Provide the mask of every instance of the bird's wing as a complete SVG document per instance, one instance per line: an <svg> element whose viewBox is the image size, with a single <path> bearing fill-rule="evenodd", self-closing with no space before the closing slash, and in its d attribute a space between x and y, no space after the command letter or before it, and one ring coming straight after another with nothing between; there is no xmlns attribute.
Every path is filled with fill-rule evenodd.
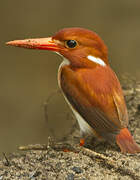
<svg viewBox="0 0 140 180"><path fill-rule="evenodd" d="M122 93L120 91L119 93L112 88L105 85L105 89L96 87L96 84L98 87L98 82L94 80L94 71L91 70L88 75L88 76L92 77L92 81L89 77L89 81L85 80L86 75L87 71L82 70L82 71L75 72L67 66L62 68L60 79L61 79L61 87L66 97L72 106L84 119L96 132L98 134L106 139L110 138L112 136L110 135L115 135L119 133L120 130L124 125L126 128L127 124L127 112L125 104ZM94 87L92 84L93 82L95 85Z"/></svg>

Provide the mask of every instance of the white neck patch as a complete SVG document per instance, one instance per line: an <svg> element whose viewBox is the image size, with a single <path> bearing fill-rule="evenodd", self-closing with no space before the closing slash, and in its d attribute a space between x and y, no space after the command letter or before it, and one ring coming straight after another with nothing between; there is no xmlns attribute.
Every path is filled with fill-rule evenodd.
<svg viewBox="0 0 140 180"><path fill-rule="evenodd" d="M68 59L64 58L63 59L63 60L61 64L59 65L58 74L58 84L61 90L60 78L61 72L61 68L66 65L70 65L70 63Z"/></svg>
<svg viewBox="0 0 140 180"><path fill-rule="evenodd" d="M102 66L106 66L105 62L101 59L99 58L97 58L91 55L88 55L87 58L92 61L96 63L97 64L101 65Z"/></svg>

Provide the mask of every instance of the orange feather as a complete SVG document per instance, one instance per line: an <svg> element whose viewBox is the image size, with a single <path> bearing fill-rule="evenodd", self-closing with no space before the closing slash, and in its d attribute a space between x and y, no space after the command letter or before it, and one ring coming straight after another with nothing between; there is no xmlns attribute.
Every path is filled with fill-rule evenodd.
<svg viewBox="0 0 140 180"><path fill-rule="evenodd" d="M107 48L102 39L95 33L89 30L82 28L65 28L56 33L53 37L46 38L30 39L11 41L6 44L11 45L27 48L38 49L51 50L56 52L63 56L67 63L62 63L59 69L58 76L59 84L68 102L75 114L78 119L79 124L83 124L80 127L84 126L92 133L103 139L105 139L111 142L116 142L120 148L122 152L127 153L135 153L140 152L140 149L134 140L127 128L128 124L128 117L127 110L122 91L119 81L115 74L110 67L108 61L108 55Z"/></svg>

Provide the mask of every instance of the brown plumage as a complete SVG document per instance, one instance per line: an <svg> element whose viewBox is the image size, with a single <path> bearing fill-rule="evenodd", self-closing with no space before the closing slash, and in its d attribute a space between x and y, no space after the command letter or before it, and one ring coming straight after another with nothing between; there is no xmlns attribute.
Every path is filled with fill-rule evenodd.
<svg viewBox="0 0 140 180"><path fill-rule="evenodd" d="M99 136L106 139L111 141L118 133L121 128L126 127L128 123L127 112L119 82L118 81L115 75L112 71L109 66L105 67L96 67L95 70L91 69L82 69L74 71L69 67L64 66L61 71L61 87L65 95L74 108L88 123L96 132ZM107 75L104 77L101 76L103 72ZM117 106L119 106L119 113L118 111ZM98 81L96 80L98 76Z"/></svg>
<svg viewBox="0 0 140 180"><path fill-rule="evenodd" d="M128 124L128 116L123 94L119 81L115 74L110 67L108 61L108 56L107 49L104 43L100 37L95 33L89 30L81 28L68 28L61 30L57 33L51 38L21 40L13 41L6 44L29 48L43 49L55 51L60 54L65 58L59 69L58 76L59 85L62 90L65 97L73 111L77 119L80 126L81 130L91 134L91 133L95 134L99 138L104 139L111 142L116 142L120 148L123 153L135 153L140 152L140 148L139 147L134 140L127 128Z"/></svg>

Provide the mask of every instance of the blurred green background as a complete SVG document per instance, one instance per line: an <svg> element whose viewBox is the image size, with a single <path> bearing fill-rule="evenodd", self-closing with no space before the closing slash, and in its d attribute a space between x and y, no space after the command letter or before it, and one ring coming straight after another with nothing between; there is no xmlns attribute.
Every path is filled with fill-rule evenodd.
<svg viewBox="0 0 140 180"><path fill-rule="evenodd" d="M88 28L98 33L103 39L107 45L109 50L109 58L112 67L118 75L127 72L140 79L140 60L139 56L140 48L140 1L136 0L119 0L115 1L109 0L86 0L88 1L80 0L72 1L60 0L42 0L38 1L32 0L25 0L21 1L17 0L0 0L0 60L1 64L0 69L0 140L1 148L0 152L8 152L15 151L18 146L33 143L46 143L48 135L52 133L57 137L61 137L67 133L72 122L66 118L68 109L62 96L58 95L53 96L48 107L48 113L49 117L48 122L45 120L44 109L43 105L50 94L58 88L57 83L57 70L62 58L51 52L35 50L29 50L5 46L5 42L11 40L38 37L47 37L52 35L61 28L68 27L81 27Z"/></svg>

